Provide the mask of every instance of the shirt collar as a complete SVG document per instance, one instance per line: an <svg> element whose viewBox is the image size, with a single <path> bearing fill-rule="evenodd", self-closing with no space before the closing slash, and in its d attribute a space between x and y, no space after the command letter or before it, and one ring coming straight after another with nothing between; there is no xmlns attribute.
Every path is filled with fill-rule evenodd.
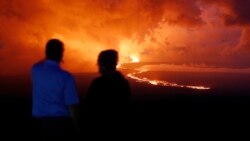
<svg viewBox="0 0 250 141"><path fill-rule="evenodd" d="M46 60L45 63L48 64L55 66L59 66L59 65L56 61L50 60Z"/></svg>

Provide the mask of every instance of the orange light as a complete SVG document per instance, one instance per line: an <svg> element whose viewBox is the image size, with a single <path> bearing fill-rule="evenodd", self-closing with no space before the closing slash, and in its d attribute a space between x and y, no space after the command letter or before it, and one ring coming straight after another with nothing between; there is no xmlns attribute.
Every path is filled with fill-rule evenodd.
<svg viewBox="0 0 250 141"><path fill-rule="evenodd" d="M139 57L135 56L136 55L131 55L130 58L133 63L137 63L141 61L140 60Z"/></svg>
<svg viewBox="0 0 250 141"><path fill-rule="evenodd" d="M141 69L136 69L135 72L127 74L127 78L128 77L132 79L137 81L138 82L148 83L149 84L159 86L173 87L186 88L192 89L203 90L209 90L210 88L211 87L201 86L197 86L187 85L183 85L171 82L156 80L152 80L148 78L144 77L142 77L142 78L135 75L140 74L144 72L147 72L147 70ZM122 64L120 64L119 67L120 68L127 69L122 67Z"/></svg>

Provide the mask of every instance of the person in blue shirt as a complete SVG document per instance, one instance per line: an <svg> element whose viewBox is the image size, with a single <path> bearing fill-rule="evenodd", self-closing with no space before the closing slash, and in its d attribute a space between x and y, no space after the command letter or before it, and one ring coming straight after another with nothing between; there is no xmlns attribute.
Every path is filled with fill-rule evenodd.
<svg viewBox="0 0 250 141"><path fill-rule="evenodd" d="M50 39L46 45L46 59L37 63L33 65L32 70L32 115L35 119L38 126L39 134L42 140L58 140L67 138L71 139L74 135L75 128L74 123L76 123L77 117L77 112L76 108L79 103L79 98L77 93L75 80L71 74L60 67L60 62L61 64L63 58L64 46L63 42L57 39Z"/></svg>

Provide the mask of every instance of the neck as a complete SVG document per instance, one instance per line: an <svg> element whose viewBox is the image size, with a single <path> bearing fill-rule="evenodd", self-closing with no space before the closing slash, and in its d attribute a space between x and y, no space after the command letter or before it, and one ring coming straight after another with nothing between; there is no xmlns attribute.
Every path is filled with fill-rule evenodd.
<svg viewBox="0 0 250 141"><path fill-rule="evenodd" d="M61 61L50 59L46 59L46 60L54 62L58 64L62 63L61 62Z"/></svg>
<svg viewBox="0 0 250 141"><path fill-rule="evenodd" d="M103 72L100 73L103 75L108 75L113 74L117 72L116 70L107 70Z"/></svg>
<svg viewBox="0 0 250 141"><path fill-rule="evenodd" d="M46 59L46 60L55 64L61 65L59 64L62 63L55 60L47 59Z"/></svg>

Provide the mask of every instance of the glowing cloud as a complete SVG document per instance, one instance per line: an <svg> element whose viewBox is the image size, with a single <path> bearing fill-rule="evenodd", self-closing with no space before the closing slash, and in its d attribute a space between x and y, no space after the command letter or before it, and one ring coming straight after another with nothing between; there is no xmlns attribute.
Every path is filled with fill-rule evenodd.
<svg viewBox="0 0 250 141"><path fill-rule="evenodd" d="M250 0L153 0L74 0L70 1L64 0L0 0L0 63L1 67L0 74L13 74L28 73L32 64L44 57L44 47L48 39L53 38L58 38L64 41L66 50L63 66L73 72L78 72L95 71L97 55L101 50L110 48L118 50L121 62L131 62L131 55L135 55L140 58L139 62L161 62L179 64L202 64L225 67L240 68L245 68L250 67L250 40L249 36L250 22L249 10ZM132 61L139 61L133 58Z"/></svg>

